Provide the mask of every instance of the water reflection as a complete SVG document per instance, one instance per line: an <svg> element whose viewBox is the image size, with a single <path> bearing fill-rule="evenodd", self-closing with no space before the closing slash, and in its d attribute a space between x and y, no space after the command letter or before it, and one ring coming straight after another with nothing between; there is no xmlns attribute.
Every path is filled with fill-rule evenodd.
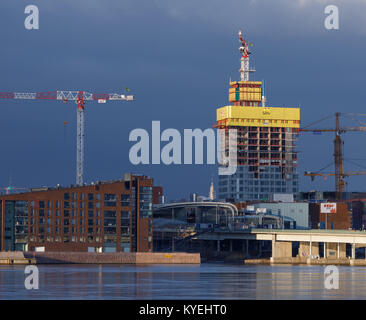
<svg viewBox="0 0 366 320"><path fill-rule="evenodd" d="M253 266L218 264L203 264L201 265L144 265L140 266L126 265L39 265L40 290L25 290L24 285L24 266L0 266L0 299L366 299L366 267L339 267L340 273L340 290L325 290L324 285L324 266Z"/></svg>

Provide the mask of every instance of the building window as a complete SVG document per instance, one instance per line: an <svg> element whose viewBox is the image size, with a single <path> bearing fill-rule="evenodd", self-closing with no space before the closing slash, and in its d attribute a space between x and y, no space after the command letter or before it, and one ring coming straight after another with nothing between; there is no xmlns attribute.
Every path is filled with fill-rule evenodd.
<svg viewBox="0 0 366 320"><path fill-rule="evenodd" d="M116 195L114 194L104 194L104 206L113 207L117 206L116 205Z"/></svg>
<svg viewBox="0 0 366 320"><path fill-rule="evenodd" d="M64 193L64 200L70 200L70 194L68 193Z"/></svg>
<svg viewBox="0 0 366 320"><path fill-rule="evenodd" d="M89 193L88 195L88 199L89 201L93 201L94 199L94 194L93 193Z"/></svg>
<svg viewBox="0 0 366 320"><path fill-rule="evenodd" d="M104 212L104 218L115 218L116 216L116 211L113 211L107 210L105 211Z"/></svg>
<svg viewBox="0 0 366 320"><path fill-rule="evenodd" d="M122 194L121 197L121 206L130 206L130 194Z"/></svg>
<svg viewBox="0 0 366 320"><path fill-rule="evenodd" d="M130 211L121 211L121 219L130 219Z"/></svg>
<svg viewBox="0 0 366 320"><path fill-rule="evenodd" d="M129 236L130 234L130 230L129 226L121 226L121 236Z"/></svg>

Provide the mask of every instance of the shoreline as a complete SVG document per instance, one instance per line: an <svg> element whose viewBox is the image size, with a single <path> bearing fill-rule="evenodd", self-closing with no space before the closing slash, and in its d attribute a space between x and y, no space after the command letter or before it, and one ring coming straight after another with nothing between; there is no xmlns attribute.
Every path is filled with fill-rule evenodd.
<svg viewBox="0 0 366 320"><path fill-rule="evenodd" d="M0 252L0 264L8 265L49 264L130 264L134 265L139 264L201 264L201 257L199 253L185 253L181 252L167 253L149 252L127 253L120 252L116 253L102 253L80 252Z"/></svg>
<svg viewBox="0 0 366 320"><path fill-rule="evenodd" d="M300 258L296 257L294 258L276 258L254 259L249 259L243 260L243 263L247 265L314 265L327 265L348 266L366 266L366 259L344 259L324 258L316 259L304 258Z"/></svg>

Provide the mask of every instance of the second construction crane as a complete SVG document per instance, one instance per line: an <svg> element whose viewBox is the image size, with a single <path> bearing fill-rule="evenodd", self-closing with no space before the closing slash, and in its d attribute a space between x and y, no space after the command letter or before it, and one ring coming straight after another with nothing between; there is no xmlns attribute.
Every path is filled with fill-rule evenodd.
<svg viewBox="0 0 366 320"><path fill-rule="evenodd" d="M305 171L305 176L310 176L312 180L317 176L335 176L335 183L336 199L341 201L342 194L345 190L346 182L345 184L344 178L353 175L366 175L366 171L350 171L344 172L343 163L343 153L342 149L343 145L343 142L341 138L341 134L350 131L366 131L366 126L351 126L341 127L339 119L340 115L348 115L346 114L337 112L335 115L336 122L335 123L335 128L329 129L300 129L300 131L305 132L321 133L322 132L335 132L334 147L334 173L310 172ZM319 120L321 121L325 119ZM306 126L308 127L312 125Z"/></svg>
<svg viewBox="0 0 366 320"><path fill-rule="evenodd" d="M97 94L84 91L51 91L49 92L19 93L15 92L0 92L0 99L17 99L40 100L59 100L64 102L73 101L77 104L77 145L76 168L76 185L83 185L84 167L84 146L85 132L84 134L85 123L84 114L86 101L96 101L99 103L105 103L108 101L130 101L134 100L134 96L114 93L110 94Z"/></svg>

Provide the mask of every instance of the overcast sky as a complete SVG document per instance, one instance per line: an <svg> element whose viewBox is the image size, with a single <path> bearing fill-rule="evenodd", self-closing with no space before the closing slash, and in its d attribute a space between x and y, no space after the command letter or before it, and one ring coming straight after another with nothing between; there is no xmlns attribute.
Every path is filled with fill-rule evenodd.
<svg viewBox="0 0 366 320"><path fill-rule="evenodd" d="M366 0L333 1L279 0L187 0L183 1L163 0L72 0L26 0L1 0L0 5L0 92L26 92L60 90L85 90L98 93L123 92L127 86L137 99L130 103L86 104L86 151L85 178L87 182L120 178L126 171L153 176L156 184L163 186L169 200L186 197L192 192L208 195L211 174L216 175L216 165L197 166L131 165L127 154L133 143L128 141L129 132L137 127L151 131L151 120L160 120L162 129L210 128L215 121L216 108L227 105L229 79L239 79L238 29L242 29L245 37L254 44L251 59L257 70L252 80L266 80L268 105L273 106L301 107L302 126L336 112L365 113ZM1 100L0 105L0 187L8 186L10 177L13 185L18 187L67 185L75 182L76 134L76 104L51 101L21 101ZM303 174L304 170L317 170L333 161L333 134L316 135L302 134L298 142L300 183L302 190L318 189L334 190L333 178L311 182ZM355 159L366 168L365 133L346 133L344 137L346 158ZM329 4L338 5L340 17L340 29L336 31L324 29L324 8ZM31 31L24 28L24 8L30 4L38 5L40 13L40 29ZM348 178L348 190L365 190L365 176ZM346 161L346 170L360 170ZM332 121L318 124L322 127L334 126ZM366 116L356 118L366 123Z"/></svg>

